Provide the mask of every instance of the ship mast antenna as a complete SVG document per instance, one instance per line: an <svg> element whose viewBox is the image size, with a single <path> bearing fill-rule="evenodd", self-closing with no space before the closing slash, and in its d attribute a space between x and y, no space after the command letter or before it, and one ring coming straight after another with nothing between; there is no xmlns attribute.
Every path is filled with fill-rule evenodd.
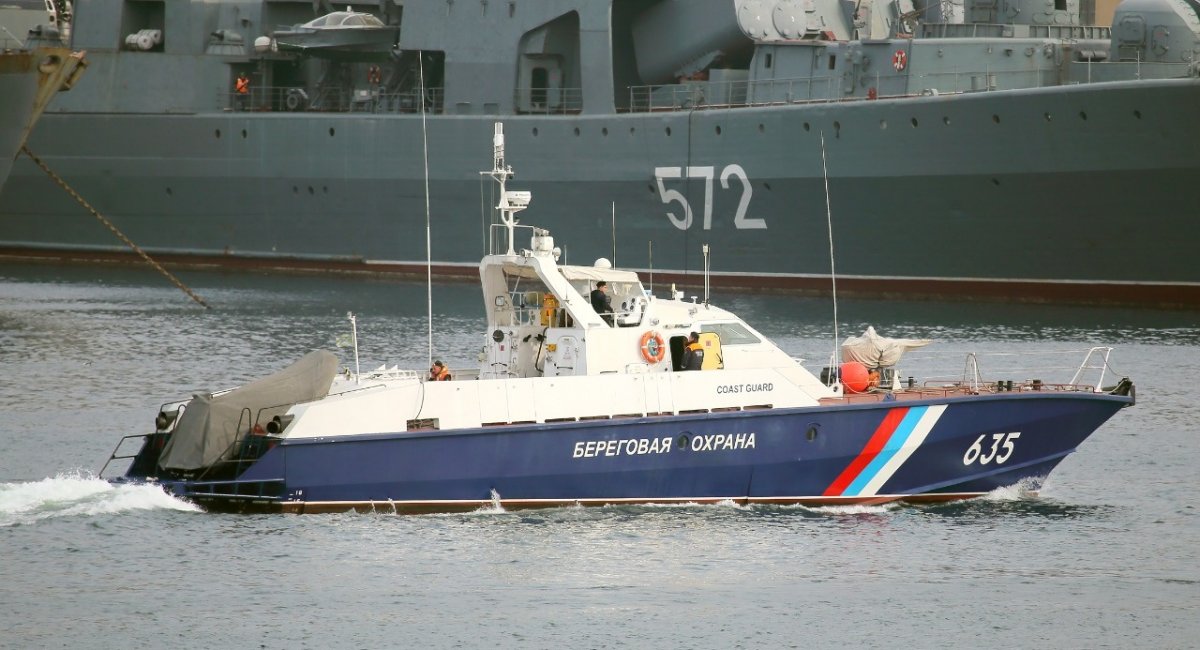
<svg viewBox="0 0 1200 650"><path fill-rule="evenodd" d="M838 323L836 277L834 257L834 246L832 228L832 220L825 145L823 129L820 134L821 155L825 198L827 215L827 225L829 242L833 314L833 345L830 366L832 371L837 363L838 336ZM831 382L834 375L833 371L829 375Z"/></svg>
<svg viewBox="0 0 1200 650"><path fill-rule="evenodd" d="M530 200L530 191L506 191L506 181L514 175L511 167L505 164L505 143L502 122L496 122L493 140L494 161L492 170L483 173L489 175L500 185L500 201L497 207L501 213L501 220L506 229L507 245L507 255L515 255L515 228L516 222L515 213L526 208Z"/></svg>

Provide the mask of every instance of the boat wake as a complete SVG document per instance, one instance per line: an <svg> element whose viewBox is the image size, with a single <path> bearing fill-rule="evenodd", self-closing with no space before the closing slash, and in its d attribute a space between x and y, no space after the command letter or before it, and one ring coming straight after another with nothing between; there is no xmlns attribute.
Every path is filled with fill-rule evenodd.
<svg viewBox="0 0 1200 650"><path fill-rule="evenodd" d="M979 499L985 501L1000 502L1031 501L1039 498L1039 494L1046 477L1030 477L1021 480L1012 485L997 488L983 495Z"/></svg>
<svg viewBox="0 0 1200 650"><path fill-rule="evenodd" d="M0 483L0 527L26 525L44 520L65 517L115 514L138 510L171 510L200 512L199 507L168 495L159 486L144 484L114 485L90 475L79 473L61 474L34 482Z"/></svg>
<svg viewBox="0 0 1200 650"><path fill-rule="evenodd" d="M878 505L872 505L852 504L844 505L812 506L798 505L785 507L801 509L808 512L837 515L885 514L893 511L902 506L896 502L890 502Z"/></svg>

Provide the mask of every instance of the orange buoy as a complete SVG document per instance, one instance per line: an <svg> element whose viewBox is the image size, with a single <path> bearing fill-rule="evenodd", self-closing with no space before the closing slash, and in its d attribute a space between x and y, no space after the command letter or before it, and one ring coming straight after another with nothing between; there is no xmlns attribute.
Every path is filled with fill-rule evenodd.
<svg viewBox="0 0 1200 650"><path fill-rule="evenodd" d="M869 374L865 365L859 362L852 361L841 364L840 369L840 376L841 382L847 392L856 393L861 393L867 391L869 379Z"/></svg>

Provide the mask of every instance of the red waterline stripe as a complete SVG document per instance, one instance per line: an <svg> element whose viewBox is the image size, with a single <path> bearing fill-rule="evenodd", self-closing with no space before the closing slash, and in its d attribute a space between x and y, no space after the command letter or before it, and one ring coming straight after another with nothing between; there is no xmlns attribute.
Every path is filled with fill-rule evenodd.
<svg viewBox="0 0 1200 650"><path fill-rule="evenodd" d="M875 457L879 453L909 410L908 406L890 410L860 453L824 492L822 496L839 496Z"/></svg>

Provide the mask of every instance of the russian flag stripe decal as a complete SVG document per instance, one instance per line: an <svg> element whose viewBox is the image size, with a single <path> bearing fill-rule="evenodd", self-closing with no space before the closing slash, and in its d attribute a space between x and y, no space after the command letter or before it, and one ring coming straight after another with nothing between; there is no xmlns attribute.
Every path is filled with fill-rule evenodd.
<svg viewBox="0 0 1200 650"><path fill-rule="evenodd" d="M893 433L909 409L905 407L890 410L885 417L862 451L826 490L823 496L840 496L849 484L855 479L882 448L888 439Z"/></svg>
<svg viewBox="0 0 1200 650"><path fill-rule="evenodd" d="M946 409L946 405L907 408L899 408L890 410L862 451L826 490L824 496L874 496L922 443Z"/></svg>

